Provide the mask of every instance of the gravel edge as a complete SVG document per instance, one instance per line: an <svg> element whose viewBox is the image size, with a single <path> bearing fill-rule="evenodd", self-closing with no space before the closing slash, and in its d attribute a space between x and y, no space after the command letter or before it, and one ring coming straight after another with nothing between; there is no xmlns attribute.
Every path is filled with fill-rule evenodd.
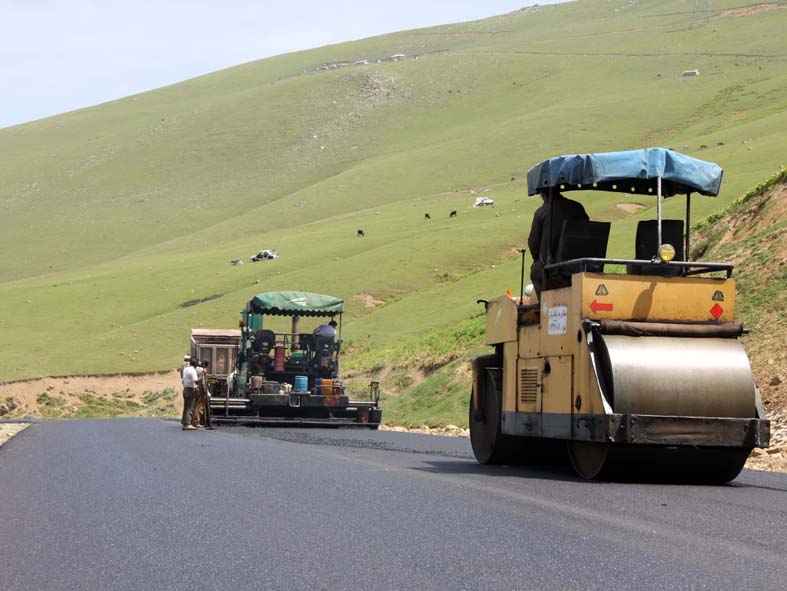
<svg viewBox="0 0 787 591"><path fill-rule="evenodd" d="M0 447L9 440L32 424L30 423L0 423Z"/></svg>

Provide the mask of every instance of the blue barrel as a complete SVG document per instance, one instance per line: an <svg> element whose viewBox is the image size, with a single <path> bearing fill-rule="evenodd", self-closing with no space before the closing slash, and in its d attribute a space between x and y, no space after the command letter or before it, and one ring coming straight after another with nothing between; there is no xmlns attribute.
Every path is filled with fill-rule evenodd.
<svg viewBox="0 0 787 591"><path fill-rule="evenodd" d="M296 375L294 379L294 391L299 392L304 392L308 391L308 376L298 376Z"/></svg>

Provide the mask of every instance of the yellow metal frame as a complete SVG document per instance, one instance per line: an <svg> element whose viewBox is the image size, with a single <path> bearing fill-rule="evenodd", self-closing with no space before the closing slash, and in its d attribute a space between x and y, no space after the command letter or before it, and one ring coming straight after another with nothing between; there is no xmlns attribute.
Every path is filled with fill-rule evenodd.
<svg viewBox="0 0 787 591"><path fill-rule="evenodd" d="M604 403L592 365L586 335L582 326L583 319L598 320L604 319L682 323L729 323L735 320L735 280L706 277L673 277L581 273L573 275L570 287L542 292L539 323L517 326L518 312L516 301L505 295L489 301L486 316L486 345L503 344L503 411L515 412L605 414ZM534 378L533 368L537 368L538 393L534 401L531 396L522 398L520 389Z"/></svg>

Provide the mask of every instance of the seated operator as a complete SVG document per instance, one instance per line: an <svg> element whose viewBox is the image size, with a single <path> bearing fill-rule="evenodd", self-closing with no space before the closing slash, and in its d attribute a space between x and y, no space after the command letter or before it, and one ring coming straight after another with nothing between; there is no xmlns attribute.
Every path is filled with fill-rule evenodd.
<svg viewBox="0 0 787 591"><path fill-rule="evenodd" d="M557 191L553 191L550 204L550 189L541 189L539 193L543 201L542 205L535 211L528 240L528 245L533 261L530 273L530 277L539 300L543 286L543 274L544 266L555 262L559 245L559 241L564 221L588 221L589 217L580 203L567 198Z"/></svg>
<svg viewBox="0 0 787 591"><path fill-rule="evenodd" d="M327 325L323 324L319 325L313 332L315 344L316 355L314 361L317 366L324 366L329 364L336 335L336 330L337 322L332 318Z"/></svg>
<svg viewBox="0 0 787 591"><path fill-rule="evenodd" d="M313 332L315 339L326 340L330 340L335 339L337 322L332 318L327 325L323 324L319 325Z"/></svg>

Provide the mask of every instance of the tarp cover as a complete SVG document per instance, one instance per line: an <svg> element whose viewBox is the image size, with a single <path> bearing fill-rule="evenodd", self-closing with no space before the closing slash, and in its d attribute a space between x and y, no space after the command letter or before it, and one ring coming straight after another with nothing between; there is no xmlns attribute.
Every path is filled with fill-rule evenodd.
<svg viewBox="0 0 787 591"><path fill-rule="evenodd" d="M298 291L280 291L278 292L270 292L256 295L249 303L249 309L252 313L273 315L296 316L331 316L343 312L343 300L331 296Z"/></svg>
<svg viewBox="0 0 787 591"><path fill-rule="evenodd" d="M598 190L657 195L657 177L662 177L662 196L695 192L708 196L716 196L719 192L723 171L717 164L700 160L663 148L651 148L638 150L592 154L563 155L542 161L527 172L528 195L533 195L543 188L554 187L562 191L577 190Z"/></svg>

